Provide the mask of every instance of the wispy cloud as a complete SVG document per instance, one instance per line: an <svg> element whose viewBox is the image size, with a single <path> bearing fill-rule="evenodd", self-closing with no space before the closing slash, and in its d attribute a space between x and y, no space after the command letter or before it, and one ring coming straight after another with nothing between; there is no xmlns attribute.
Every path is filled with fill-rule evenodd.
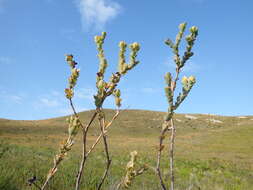
<svg viewBox="0 0 253 190"><path fill-rule="evenodd" d="M150 94L153 93L157 92L157 90L151 87L146 87L140 90L142 91L142 92Z"/></svg>
<svg viewBox="0 0 253 190"><path fill-rule="evenodd" d="M3 64L11 64L12 61L10 57L2 56L0 56L0 65ZM1 11L1 0L0 1L0 13Z"/></svg>
<svg viewBox="0 0 253 190"><path fill-rule="evenodd" d="M194 62L190 61L188 61L183 68L182 71L188 73L193 73L200 72L198 71L202 68L199 65ZM172 61L168 61L170 62L164 62L164 66L165 66L169 69L175 69L176 67L175 63Z"/></svg>
<svg viewBox="0 0 253 190"><path fill-rule="evenodd" d="M96 93L96 90L92 88L80 88L82 89L77 89L75 93L75 97L82 99L94 100L93 99L93 95L97 94Z"/></svg>
<svg viewBox="0 0 253 190"><path fill-rule="evenodd" d="M0 100L1 100L6 103L11 104L9 103L19 104L23 103L23 101L25 97L25 95L21 93L14 94L6 91L7 90L0 89Z"/></svg>
<svg viewBox="0 0 253 190"><path fill-rule="evenodd" d="M38 96L34 102L33 103L33 107L37 110L41 110L42 108L44 112L51 113L56 116L63 115L68 115L73 113L73 111L70 106L64 94L58 91L54 90L50 92L50 93ZM81 88L83 89L76 90L75 93L74 100L75 108L77 112L88 110L88 108L79 101L84 98L89 99L91 99L94 91L92 89L86 88Z"/></svg>
<svg viewBox="0 0 253 190"><path fill-rule="evenodd" d="M45 95L39 95L33 103L34 107L38 109L45 108L57 108L63 105L64 105L64 96L63 94L58 92L59 91L51 91L51 92Z"/></svg>
<svg viewBox="0 0 253 190"><path fill-rule="evenodd" d="M10 95L9 98L12 102L19 104L21 104L23 100L23 97L22 96L14 95Z"/></svg>
<svg viewBox="0 0 253 190"><path fill-rule="evenodd" d="M62 108L58 109L58 113L64 115L68 115L73 114L73 110L69 107L65 107L67 108ZM89 110L87 108L83 107L77 107L79 106L75 107L75 110L78 112Z"/></svg>
<svg viewBox="0 0 253 190"><path fill-rule="evenodd" d="M42 103L40 104L45 106L48 107L56 107L60 105L60 102L56 99L41 98L40 97L39 102Z"/></svg>
<svg viewBox="0 0 253 190"><path fill-rule="evenodd" d="M105 26L108 21L115 18L119 13L121 8L119 4L110 0L78 0L78 5L81 15L81 17L83 28L87 30L88 28L93 27L98 30L102 30Z"/></svg>

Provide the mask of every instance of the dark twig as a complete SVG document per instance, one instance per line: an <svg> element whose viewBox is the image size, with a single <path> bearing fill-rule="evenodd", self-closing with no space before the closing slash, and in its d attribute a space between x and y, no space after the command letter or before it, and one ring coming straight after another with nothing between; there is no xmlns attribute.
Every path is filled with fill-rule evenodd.
<svg viewBox="0 0 253 190"><path fill-rule="evenodd" d="M105 118L103 114L104 113L100 114L99 119L99 123L102 134L104 145L104 149L106 154L106 158L107 162L105 171L102 177L101 181L98 186L97 190L100 190L104 182L106 177L108 174L109 169L111 164L111 161L109 153L107 140L106 136L105 125Z"/></svg>

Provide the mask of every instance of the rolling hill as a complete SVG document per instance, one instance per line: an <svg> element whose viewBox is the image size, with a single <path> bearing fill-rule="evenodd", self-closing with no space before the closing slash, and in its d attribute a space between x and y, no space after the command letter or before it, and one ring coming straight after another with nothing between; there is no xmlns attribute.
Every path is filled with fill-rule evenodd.
<svg viewBox="0 0 253 190"><path fill-rule="evenodd" d="M240 184L246 185L233 189L242 189L253 185L252 177L253 163L253 116L235 116L231 117L225 116L202 114L175 114L175 124L177 128L176 147L176 158L178 161L178 168L189 168L189 172L179 169L180 180L189 179L190 174L194 171L195 166L202 171L206 167L206 163L212 163L209 167L216 172L217 167L223 167L232 180L231 184L237 184L236 180L240 180ZM14 189L19 184L23 184L22 188L25 189L24 180L34 172L43 179L43 174L46 174L49 167L43 165L42 169L35 168L36 163L51 163L53 156L56 152L60 142L67 137L67 128L66 117L59 117L50 119L29 121L0 119L0 160L1 158L0 169L7 171L6 165L11 165L17 167L21 164L25 172L18 174L19 178L15 177L14 173L8 175L10 176L16 180L12 189ZM162 120L165 114L162 112L139 110L124 110L110 128L108 133L110 152L120 158L113 158L123 169L115 172L124 172L124 165L127 160L130 151L137 150L143 159L147 157L150 164L155 164L155 159ZM72 151L67 159L73 159L77 164L81 143L81 136L78 135ZM97 120L90 130L89 137L89 145L93 142L99 134ZM6 189L11 190L11 183L8 187L8 176L0 174L0 189ZM87 123L94 110L80 112L80 117L83 123ZM109 122L115 111L106 109L106 117ZM99 155L103 154L102 146L99 145L97 151L94 155ZM33 164L26 162L29 158ZM185 186L180 186L181 189L187 186L184 181ZM60 186L64 189L67 186ZM61 183L56 180L55 183ZM135 189L139 189L136 185ZM29 170L28 168L34 168ZM218 184L224 184L219 182Z"/></svg>

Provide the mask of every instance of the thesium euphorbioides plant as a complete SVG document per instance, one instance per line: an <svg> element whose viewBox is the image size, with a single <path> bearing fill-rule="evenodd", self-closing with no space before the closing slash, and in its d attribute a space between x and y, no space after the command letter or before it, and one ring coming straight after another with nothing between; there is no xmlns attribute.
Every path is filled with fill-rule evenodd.
<svg viewBox="0 0 253 190"><path fill-rule="evenodd" d="M101 36L95 36L94 40L96 44L98 52L99 63L99 67L98 71L96 75L96 84L97 92L94 96L94 102L96 109L93 114L88 123L85 125L82 123L78 114L75 109L72 99L74 96L74 88L77 82L79 75L80 70L76 68L77 63L74 60L73 55L66 55L66 60L70 67L71 71L71 75L68 80L68 86L65 90L65 95L68 100L73 111L73 115L67 119L68 125L68 138L64 141L61 144L59 152L55 157L53 167L50 169L48 174L44 183L40 186L36 184L34 179L29 180L29 184L34 184L35 187L41 190L44 190L47 186L51 178L56 174L58 166L70 150L74 143L74 139L77 134L80 127L82 131L82 157L76 179L75 190L79 190L80 188L81 180L84 168L87 158L94 149L101 139L103 139L103 141L106 159L107 162L105 170L100 182L97 186L96 190L100 190L108 173L111 163L111 159L109 154L109 150L106 133L113 122L118 116L120 112L119 108L120 108L122 99L121 98L121 93L117 86L120 81L121 77L125 75L129 71L133 69L133 68L140 62L136 60L137 54L140 49L140 45L135 42L129 45L131 51L130 56L130 63L126 63L125 54L128 45L122 41L119 44L119 58L118 71L112 74L108 82L104 81L104 77L108 64L104 54L103 45L106 37L106 33L104 31ZM117 107L116 112L112 119L108 122L105 121L105 114L102 106L107 97L111 96L112 94L115 98L115 103ZM97 117L99 125L101 131L100 134L90 147L87 147L87 139L88 131L91 125Z"/></svg>
<svg viewBox="0 0 253 190"><path fill-rule="evenodd" d="M183 56L180 56L179 51L179 46L184 33L186 28L186 23L179 24L179 31L176 37L175 42L169 39L164 42L171 48L174 55L174 61L176 65L175 74L174 76L169 72L165 74L165 84L166 82L165 93L169 105L168 110L163 123L159 140L159 144L157 158L157 164L156 169L160 182L162 190L167 190L168 186L163 177L161 172L160 165L161 158L163 150L165 146L163 142L166 136L167 132L171 131L169 149L170 171L169 169L170 177L170 190L174 190L174 185L175 181L174 176L174 144L175 140L176 128L173 121L173 116L175 111L180 105L188 95L196 81L194 76L187 77L185 76L181 78L182 86L182 91L175 98L175 92L179 78L179 75L185 65L186 61L193 55L192 48L198 34L198 28L194 26L190 28L190 34L185 37L186 42L187 44L186 49Z"/></svg>

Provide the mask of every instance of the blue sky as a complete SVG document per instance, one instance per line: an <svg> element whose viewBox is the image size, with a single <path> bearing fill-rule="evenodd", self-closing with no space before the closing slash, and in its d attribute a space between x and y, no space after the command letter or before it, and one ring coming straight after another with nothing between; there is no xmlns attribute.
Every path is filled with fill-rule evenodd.
<svg viewBox="0 0 253 190"><path fill-rule="evenodd" d="M73 53L81 71L74 100L76 106L79 111L94 109L92 94L95 94L95 74L98 68L98 62L93 37L105 30L108 34L105 43L105 53L109 63L106 77L108 78L117 69L118 59L118 42L124 39L127 43L138 42L142 45L138 57L141 63L124 77L119 86L122 92L123 108L165 111L167 110L167 103L163 89L165 85L163 78L165 72L174 70L171 50L162 42L168 38L174 39L180 23L187 22L189 27L194 25L199 27L199 35L194 48L195 55L190 60L181 76L196 75L197 81L189 96L177 111L179 113L206 113L226 115L253 115L253 98L252 77L253 65L252 61L253 27L252 23L253 13L253 1L249 0L162 0L158 1L138 0L42 0L0 0L0 21L1 25L0 38L0 118L19 119L41 119L66 115L70 113L68 102L63 96L70 70L64 59L64 54ZM105 102L104 108L115 108L112 97Z"/></svg>

